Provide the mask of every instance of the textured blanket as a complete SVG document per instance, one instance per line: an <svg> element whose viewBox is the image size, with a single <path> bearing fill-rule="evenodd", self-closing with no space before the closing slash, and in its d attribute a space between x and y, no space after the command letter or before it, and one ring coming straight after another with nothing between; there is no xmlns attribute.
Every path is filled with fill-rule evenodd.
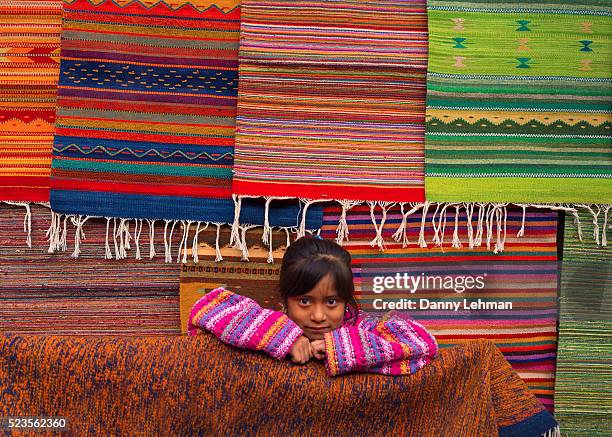
<svg viewBox="0 0 612 437"><path fill-rule="evenodd" d="M57 85L59 70L59 54L62 5L62 0L35 0L31 1L0 1L0 201L49 201L49 177L51 166Z"/></svg>
<svg viewBox="0 0 612 437"><path fill-rule="evenodd" d="M261 354L234 349L221 343L209 334L196 337L145 338L27 337L0 336L0 416L30 415L63 416L68 418L70 430L77 435L152 433L179 435L334 435L505 436L537 436L554 431L556 423L527 389L492 343L480 341L445 350L434 362L410 377L395 377L359 374L330 378L325 375L324 365L317 362L298 367L287 361L276 361Z"/></svg>
<svg viewBox="0 0 612 437"><path fill-rule="evenodd" d="M426 197L433 201L553 202L612 203L612 69L612 10L610 3L598 0L506 2L491 0L454 1L432 0L427 3L430 38L427 86L426 157Z"/></svg>
<svg viewBox="0 0 612 437"><path fill-rule="evenodd" d="M66 2L62 31L60 78L52 176L51 206L57 213L135 219L167 219L225 223L234 222L234 204L231 197L231 184L234 153L240 11L238 0L161 2L94 0L72 0ZM295 204L278 206L271 211L269 220L272 225L295 226L300 208ZM243 205L240 218L242 223L263 224L264 208L263 203Z"/></svg>
<svg viewBox="0 0 612 437"><path fill-rule="evenodd" d="M324 0L318 1L276 0L249 0L242 2L242 16L235 170L232 192L242 195L339 199L410 201L423 200L424 124L425 75L427 61L427 27L424 0L405 0L389 2Z"/></svg>

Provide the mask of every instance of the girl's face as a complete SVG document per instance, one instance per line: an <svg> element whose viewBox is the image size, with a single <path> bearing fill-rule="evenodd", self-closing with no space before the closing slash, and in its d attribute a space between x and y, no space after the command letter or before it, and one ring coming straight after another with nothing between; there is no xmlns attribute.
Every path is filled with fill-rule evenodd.
<svg viewBox="0 0 612 437"><path fill-rule="evenodd" d="M304 331L304 335L311 340L318 340L323 339L323 334L334 330L343 324L346 302L339 297L335 289L333 279L329 273L317 283L314 288L302 295L287 297L287 315L291 319Z"/></svg>

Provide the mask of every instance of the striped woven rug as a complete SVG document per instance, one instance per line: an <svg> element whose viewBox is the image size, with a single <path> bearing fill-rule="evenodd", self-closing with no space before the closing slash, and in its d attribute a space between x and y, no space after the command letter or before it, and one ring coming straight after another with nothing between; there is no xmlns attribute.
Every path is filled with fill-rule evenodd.
<svg viewBox="0 0 612 437"><path fill-rule="evenodd" d="M49 201L49 177L51 165L57 84L59 71L59 53L62 6L62 0L31 0L27 1L0 1L0 200L23 201Z"/></svg>
<svg viewBox="0 0 612 437"><path fill-rule="evenodd" d="M391 2L323 0L316 1L276 0L247 0L242 2L242 16L237 129L233 192L242 195L323 199L347 199L405 201L423 201L424 123L425 73L427 62L427 27L424 0L395 1Z"/></svg>
<svg viewBox="0 0 612 437"><path fill-rule="evenodd" d="M387 249L384 253L367 243L375 237L369 209L365 207L355 207L347 215L350 242L344 244L352 256L358 303L367 311L381 313L394 309L409 317L419 320L434 333L441 347L447 347L478 338L485 338L495 342L513 367L548 410L553 410L557 328L557 213L527 211L523 238L515 238L522 221L522 209L508 209L506 249L498 255L483 247L467 248L466 214L459 214L458 235L464 247L436 247L430 242L434 233L431 224L431 213L426 222L425 235L429 247L422 248L415 244L419 237L421 217L408 217L407 236L411 244L404 248L391 237L402 217L396 209L387 215L387 224L383 231ZM327 238L335 238L335 231L340 213L340 208L327 208L321 235ZM382 293L374 293L374 277L394 277L399 274L401 282L385 289ZM412 294L403 282L404 275L429 282L425 287L420 284ZM478 305L511 302L512 310L484 309ZM447 226L445 236L446 241L452 240L453 226ZM389 305L408 305L407 300L414 300L414 310ZM457 303L459 308L431 308L437 304L450 305ZM449 212L447 223L454 223L454 214ZM482 281L484 287L478 288L478 281ZM471 276L474 280L460 279ZM442 282L435 282L438 276Z"/></svg>
<svg viewBox="0 0 612 437"><path fill-rule="evenodd" d="M0 332L31 334L125 335L176 335L180 333L179 298L179 264L164 264L162 256L152 260L136 261L133 257L121 261L103 259L106 230L106 221L90 220L84 229L87 243L82 246L81 257L75 259L63 254L49 254L46 250L46 232L50 223L49 209L32 205L33 221L33 249L23 247L21 231L23 215L21 210L0 204ZM157 250L162 250L159 244Z"/></svg>
<svg viewBox="0 0 612 437"><path fill-rule="evenodd" d="M559 339L559 348L555 391L556 413L565 436L609 436L612 429L612 393L609 388L612 377L612 345L610 338L612 330L612 250L608 247L594 246L588 242L580 243L575 228L566 225L561 274ZM582 215L583 231L586 235L593 230L590 216Z"/></svg>
<svg viewBox="0 0 612 437"><path fill-rule="evenodd" d="M597 0L534 1L507 3L485 0L460 1L432 0L428 2L428 20L430 35L427 92L426 151L426 195L430 201L475 201L612 203L612 198L612 30L612 8L609 2Z"/></svg>

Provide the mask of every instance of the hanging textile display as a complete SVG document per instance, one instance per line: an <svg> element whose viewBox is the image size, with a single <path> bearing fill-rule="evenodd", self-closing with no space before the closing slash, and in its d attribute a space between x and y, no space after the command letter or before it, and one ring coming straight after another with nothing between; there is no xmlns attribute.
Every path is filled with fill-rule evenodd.
<svg viewBox="0 0 612 437"><path fill-rule="evenodd" d="M137 1L126 2L75 0L66 4L62 31L61 66L58 101L57 133L54 146L51 205L57 216L50 232L51 250L65 249L60 218L72 217L78 235L82 220L90 216L122 220L107 226L128 238L127 221L134 220L135 234L144 219L172 221L172 231L180 219L185 224L225 224L233 222L235 209L231 196L231 183L234 152L240 10L237 1L168 4L161 2L147 6ZM296 203L279 205L264 215L264 202L252 202L240 211L241 223L295 226L301 210ZM321 223L315 219L308 224L315 229ZM122 238L120 252L130 244Z"/></svg>
<svg viewBox="0 0 612 437"><path fill-rule="evenodd" d="M31 1L12 1L0 3L0 98L0 201L25 202L47 202L49 198L49 177L51 165L57 84L59 71L59 54L62 7L62 0L35 0Z"/></svg>
<svg viewBox="0 0 612 437"><path fill-rule="evenodd" d="M259 196L303 198L313 200L341 200L424 201L423 178L423 151L425 74L427 62L427 27L424 0L372 2L326 0L314 2L287 0L273 1L247 0L242 3L242 17L236 153L232 191L239 196Z"/></svg>
<svg viewBox="0 0 612 437"><path fill-rule="evenodd" d="M487 247L490 230L497 234L499 227L485 224L476 228L470 245L468 219L462 211L456 219L454 207L449 213L446 228L430 213L425 222L419 217L408 217L404 235L395 242L392 234L404 219L398 208L388 211L382 233L387 242L384 254L370 243L377 238L372 226L373 220L381 221L380 212L373 218L368 208L356 207L346 214L350 241L343 244L351 254L357 301L363 310L381 315L395 310L403 316L419 321L433 333L441 349L482 338L493 341L540 402L552 413L554 404L555 363L557 350L557 299L558 293L557 212L529 210L524 217L521 209L508 208L506 225L499 231L505 235L503 252L495 254ZM341 208L325 208L321 237L335 238L336 225L341 219ZM429 243L427 247L411 244L420 240ZM438 238L449 243L438 247L435 242ZM490 239L491 248L498 243ZM522 231L524 236L516 237Z"/></svg>
<svg viewBox="0 0 612 437"><path fill-rule="evenodd" d="M590 203L607 204L612 202L612 27L612 7L596 0L512 3L477 0L469 2L432 0L428 2L429 58L427 81L426 162L425 184L427 200L441 202L521 202Z"/></svg>

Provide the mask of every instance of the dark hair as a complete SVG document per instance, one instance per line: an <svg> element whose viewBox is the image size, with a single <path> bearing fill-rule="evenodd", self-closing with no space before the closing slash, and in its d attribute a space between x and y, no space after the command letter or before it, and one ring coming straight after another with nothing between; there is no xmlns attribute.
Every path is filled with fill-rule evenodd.
<svg viewBox="0 0 612 437"><path fill-rule="evenodd" d="M279 292L286 305L288 296L298 296L306 293L315 287L318 282L327 275L330 274L339 297L356 310L357 306L354 296L354 285L351 267L351 255L343 248L332 241L310 236L306 236L297 240L288 247L283 258L280 271L279 286Z"/></svg>

